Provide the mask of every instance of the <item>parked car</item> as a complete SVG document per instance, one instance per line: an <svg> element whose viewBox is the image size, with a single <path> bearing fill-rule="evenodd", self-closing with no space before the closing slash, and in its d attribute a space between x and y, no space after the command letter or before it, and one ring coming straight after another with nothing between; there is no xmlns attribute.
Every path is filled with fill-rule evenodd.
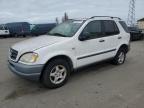
<svg viewBox="0 0 144 108"><path fill-rule="evenodd" d="M131 40L133 41L137 40L141 40L143 37L143 35L142 30L141 30L136 27L128 27L130 32Z"/></svg>
<svg viewBox="0 0 144 108"><path fill-rule="evenodd" d="M47 33L56 26L56 23L51 23L47 24L37 24L32 28L31 33L32 35L36 36L43 35Z"/></svg>
<svg viewBox="0 0 144 108"><path fill-rule="evenodd" d="M0 25L0 37L5 37L3 38L9 37L10 33L9 35L9 31L8 28L4 25Z"/></svg>
<svg viewBox="0 0 144 108"><path fill-rule="evenodd" d="M117 65L121 65L125 62L126 56L129 50L130 46L130 35L127 26L124 21L119 18L111 17L97 17L93 17L86 19L77 19L69 20L57 26L53 29L46 35L45 35L20 42L10 47L9 63L9 67L11 71L20 76L28 79L40 81L48 88L57 88L63 86L68 80L71 72L76 69L93 63L98 62L110 59L113 64Z"/></svg>
<svg viewBox="0 0 144 108"><path fill-rule="evenodd" d="M24 37L28 35L30 35L30 24L27 22L16 22L12 23L7 23L6 25L8 28L11 36L14 37L23 36Z"/></svg>
<svg viewBox="0 0 144 108"><path fill-rule="evenodd" d="M142 32L141 31L142 35L142 39L144 39L144 29L140 29Z"/></svg>

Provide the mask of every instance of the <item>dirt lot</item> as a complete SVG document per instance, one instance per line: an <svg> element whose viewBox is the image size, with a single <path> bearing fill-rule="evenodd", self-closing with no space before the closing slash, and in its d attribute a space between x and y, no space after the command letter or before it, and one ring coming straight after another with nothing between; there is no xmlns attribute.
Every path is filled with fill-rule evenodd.
<svg viewBox="0 0 144 108"><path fill-rule="evenodd" d="M16 76L10 72L7 66L7 58L9 46L19 41L24 40L23 38L19 38L15 39L11 38L9 39L0 39L0 108L144 108L144 41L132 42L131 46L132 48L127 56L127 60L125 64L120 66L114 66L108 63L101 63L90 66L80 70L72 74L70 79L68 83L64 86L58 89L52 90L47 89L43 87L39 84L35 82L31 82L20 78Z"/></svg>

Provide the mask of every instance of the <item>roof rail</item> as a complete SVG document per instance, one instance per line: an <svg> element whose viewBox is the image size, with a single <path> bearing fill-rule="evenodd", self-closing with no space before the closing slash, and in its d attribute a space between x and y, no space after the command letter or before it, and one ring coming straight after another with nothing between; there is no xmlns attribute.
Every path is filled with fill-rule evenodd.
<svg viewBox="0 0 144 108"><path fill-rule="evenodd" d="M92 16L90 19L97 17L110 17L111 19L116 18L118 18L120 20L122 19L118 17L106 16Z"/></svg>
<svg viewBox="0 0 144 108"><path fill-rule="evenodd" d="M73 18L71 19L67 19L70 20L86 20L90 18Z"/></svg>

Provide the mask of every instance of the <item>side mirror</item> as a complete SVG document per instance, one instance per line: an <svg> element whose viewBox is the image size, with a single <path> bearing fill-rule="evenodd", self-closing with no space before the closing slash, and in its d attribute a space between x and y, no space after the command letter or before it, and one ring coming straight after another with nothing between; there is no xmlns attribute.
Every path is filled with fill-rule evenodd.
<svg viewBox="0 0 144 108"><path fill-rule="evenodd" d="M82 33L79 37L79 40L82 41L88 40L90 36L90 35L88 32L84 32L86 33Z"/></svg>

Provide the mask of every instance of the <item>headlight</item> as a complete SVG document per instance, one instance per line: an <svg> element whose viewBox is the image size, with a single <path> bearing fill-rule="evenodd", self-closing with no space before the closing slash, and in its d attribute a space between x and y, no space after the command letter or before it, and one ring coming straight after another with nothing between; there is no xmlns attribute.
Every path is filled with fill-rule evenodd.
<svg viewBox="0 0 144 108"><path fill-rule="evenodd" d="M34 52L31 53L27 53L21 56L20 61L20 62L27 63L32 63L36 62L38 58L38 54L36 53L32 53Z"/></svg>

